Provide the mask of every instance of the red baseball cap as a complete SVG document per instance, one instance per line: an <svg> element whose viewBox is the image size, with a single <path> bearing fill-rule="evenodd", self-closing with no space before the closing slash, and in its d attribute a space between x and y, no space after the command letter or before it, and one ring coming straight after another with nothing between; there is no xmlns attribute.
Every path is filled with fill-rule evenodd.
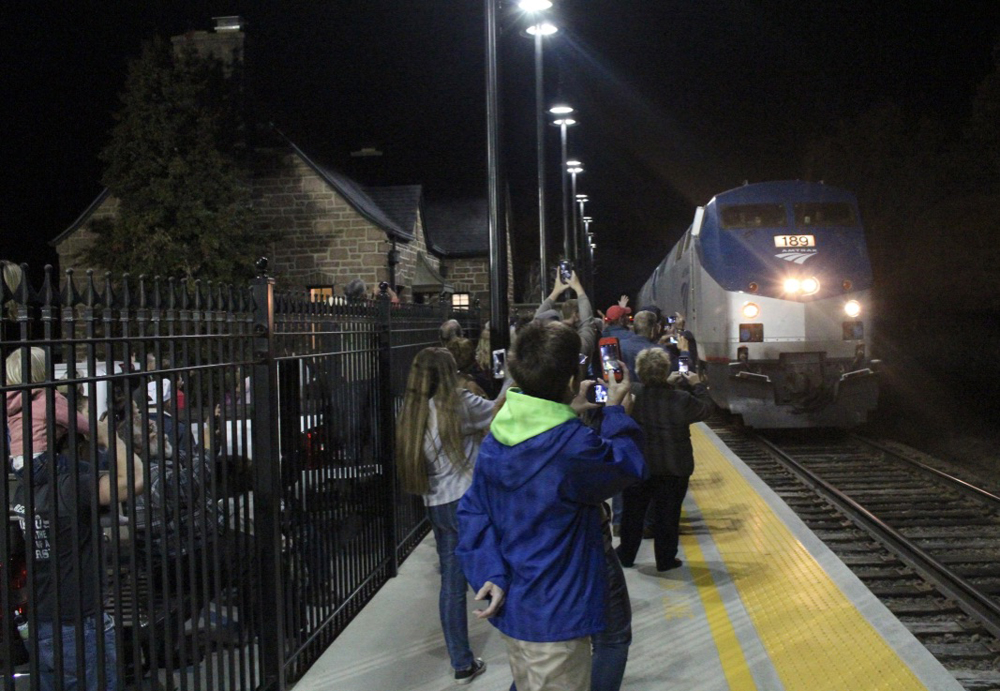
<svg viewBox="0 0 1000 691"><path fill-rule="evenodd" d="M617 321L624 315L631 314L632 310L628 307L622 307L616 304L609 308L606 313L606 321Z"/></svg>

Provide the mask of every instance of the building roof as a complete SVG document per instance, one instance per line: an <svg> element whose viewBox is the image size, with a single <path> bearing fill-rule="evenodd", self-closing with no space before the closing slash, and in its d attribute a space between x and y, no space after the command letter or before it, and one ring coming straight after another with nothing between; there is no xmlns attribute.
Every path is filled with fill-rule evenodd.
<svg viewBox="0 0 1000 691"><path fill-rule="evenodd" d="M298 146L279 131L275 131L285 143L332 188L352 206L358 213L392 237L407 242L415 239L416 219L422 193L421 186L405 186L365 189L345 175L333 169L319 165ZM106 188L69 227L48 243L52 246L56 246L87 222L93 214L110 195L110 191ZM375 201L372 194L380 201Z"/></svg>
<svg viewBox="0 0 1000 691"><path fill-rule="evenodd" d="M362 216L394 238L406 241L415 239L414 227L405 228L382 209L360 185L340 172L320 165L313 160L299 147L278 130L274 131L291 147L293 151Z"/></svg>
<svg viewBox="0 0 1000 691"><path fill-rule="evenodd" d="M444 257L470 257L489 256L489 216L488 203L485 198L426 203L424 213L424 227L428 245L437 254Z"/></svg>
<svg viewBox="0 0 1000 691"><path fill-rule="evenodd" d="M402 228L414 233L422 200L422 187L418 185L406 185L402 186L367 187L365 191L375 204Z"/></svg>
<svg viewBox="0 0 1000 691"><path fill-rule="evenodd" d="M106 187L77 218L70 226L56 237L48 242L49 246L57 247L63 240L67 238L88 220L101 205L110 195L110 190Z"/></svg>

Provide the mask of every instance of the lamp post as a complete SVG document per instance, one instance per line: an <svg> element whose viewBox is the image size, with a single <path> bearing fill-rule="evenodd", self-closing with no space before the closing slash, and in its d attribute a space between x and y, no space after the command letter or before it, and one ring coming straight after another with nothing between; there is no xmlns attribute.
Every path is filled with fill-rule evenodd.
<svg viewBox="0 0 1000 691"><path fill-rule="evenodd" d="M490 316L492 328L493 348L508 348L509 342L507 288L506 223L505 207L501 202L502 179L500 155L500 116L498 48L497 0L485 0L486 57L487 157L488 178L490 297Z"/></svg>
<svg viewBox="0 0 1000 691"><path fill-rule="evenodd" d="M554 120L554 124L560 127L562 173L561 171L563 214L563 233L564 255L568 260L571 256L571 243L569 231L570 204L569 197L567 163L567 128L576 124L576 120L568 116L573 112L573 108L567 105L562 104L551 107L549 112L560 117Z"/></svg>
<svg viewBox="0 0 1000 691"><path fill-rule="evenodd" d="M545 181L544 168L544 126L543 103L544 98L543 65L543 37L557 33L558 28L547 22L540 22L528 27L527 34L534 36L535 62L537 169L538 179L539 233L539 256L540 300L544 301L547 291L546 208L544 186ZM519 5L525 12L539 12L552 6L550 0L521 0Z"/></svg>
<svg viewBox="0 0 1000 691"><path fill-rule="evenodd" d="M590 231L590 223L594 220L589 216L583 216L585 251L587 258L587 264L588 272L586 277L588 294L593 295L594 272L594 250L596 246L594 242L593 235Z"/></svg>
<svg viewBox="0 0 1000 691"><path fill-rule="evenodd" d="M584 210L585 203L589 201L589 197L585 194L575 194L574 188L574 198L577 204L577 213L575 217L576 221L575 232L578 240L577 251L585 253L586 238L582 228L583 224Z"/></svg>
<svg viewBox="0 0 1000 691"><path fill-rule="evenodd" d="M575 203L572 209L572 259L576 262L579 252L579 236L577 206ZM576 178L578 174L583 172L582 164L578 161L573 160L567 162L566 170L571 177L571 195L576 200L577 194Z"/></svg>

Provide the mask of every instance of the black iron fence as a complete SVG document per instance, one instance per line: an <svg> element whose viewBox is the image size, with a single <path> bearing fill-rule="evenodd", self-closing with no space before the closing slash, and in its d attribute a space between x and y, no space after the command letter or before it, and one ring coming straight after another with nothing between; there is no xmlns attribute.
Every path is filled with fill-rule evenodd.
<svg viewBox="0 0 1000 691"><path fill-rule="evenodd" d="M69 272L59 287L50 270L37 293L26 281L3 287L0 388L5 398L0 454L10 471L0 475L9 520L0 534L0 657L5 689L37 689L47 676L57 689L77 675L136 689L281 689L300 676L358 613L429 530L421 500L398 492L393 465L393 426L411 360L419 349L436 343L442 320L459 317L470 334L477 333L478 315L441 306L393 305L387 299L347 304L314 301L302 293L284 294L263 274L248 290L185 282L76 279Z"/></svg>

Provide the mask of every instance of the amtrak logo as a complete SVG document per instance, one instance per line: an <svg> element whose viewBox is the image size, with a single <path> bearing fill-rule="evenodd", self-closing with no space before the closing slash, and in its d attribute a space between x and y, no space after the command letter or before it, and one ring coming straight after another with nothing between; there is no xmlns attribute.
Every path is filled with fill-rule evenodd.
<svg viewBox="0 0 1000 691"><path fill-rule="evenodd" d="M805 263L810 258L816 255L816 250L799 250L795 251L788 251L777 254L775 257L783 260L801 265Z"/></svg>

